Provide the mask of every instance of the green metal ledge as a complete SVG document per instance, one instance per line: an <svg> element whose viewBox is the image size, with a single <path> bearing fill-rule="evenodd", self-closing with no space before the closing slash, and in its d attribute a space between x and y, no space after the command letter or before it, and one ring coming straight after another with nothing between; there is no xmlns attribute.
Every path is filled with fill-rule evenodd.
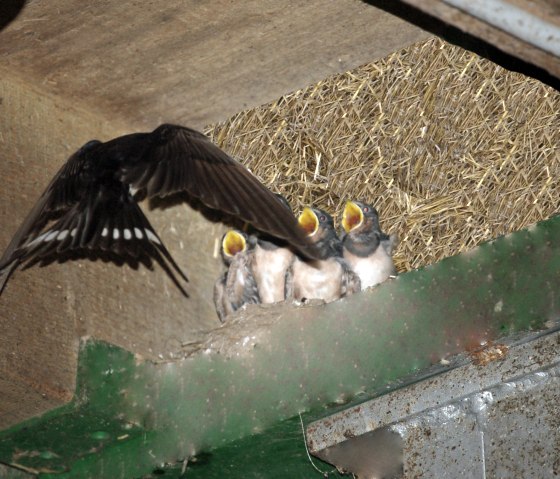
<svg viewBox="0 0 560 479"><path fill-rule="evenodd" d="M249 308L239 318L212 332L206 340L174 355L177 359L156 363L139 359L124 350L93 340L81 345L76 396L71 404L0 433L0 462L44 478L94 477L98 478L173 477L287 477L310 477L314 472L306 454L298 413L304 413L305 422L326 415L344 403L365 401L416 378L416 374L443 358L517 331L540 329L560 319L560 216L499 239L424 269L405 274L374 289L328 305L296 307L285 305Z"/></svg>

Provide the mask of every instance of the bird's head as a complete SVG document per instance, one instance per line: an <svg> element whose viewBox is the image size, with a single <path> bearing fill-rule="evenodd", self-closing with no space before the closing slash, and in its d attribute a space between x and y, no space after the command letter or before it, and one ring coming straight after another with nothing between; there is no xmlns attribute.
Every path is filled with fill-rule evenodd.
<svg viewBox="0 0 560 479"><path fill-rule="evenodd" d="M222 255L226 263L229 264L235 255L246 251L248 246L248 239L246 234L240 231L236 230L230 230L223 236L222 243Z"/></svg>
<svg viewBox="0 0 560 479"><path fill-rule="evenodd" d="M353 233L354 234L370 232L375 232L380 233L379 219L377 210L371 206L358 201L348 201L346 204L343 212L342 225L347 234Z"/></svg>
<svg viewBox="0 0 560 479"><path fill-rule="evenodd" d="M332 217L324 211L316 208L305 207L298 218L298 222L300 226L306 233L309 239L314 243L318 243L334 233L336 234L334 228L334 222Z"/></svg>

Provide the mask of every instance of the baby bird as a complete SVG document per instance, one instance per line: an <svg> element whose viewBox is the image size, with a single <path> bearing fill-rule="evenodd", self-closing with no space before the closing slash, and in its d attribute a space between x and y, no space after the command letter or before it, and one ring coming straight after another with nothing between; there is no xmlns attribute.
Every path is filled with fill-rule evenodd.
<svg viewBox="0 0 560 479"><path fill-rule="evenodd" d="M397 274L392 258L392 253L398 242L396 235L388 236L380 230L378 212L372 206L356 201L347 201L343 214L342 225L346 233L343 242L343 256L350 267L360 278L362 290L385 281L390 276Z"/></svg>
<svg viewBox="0 0 560 479"><path fill-rule="evenodd" d="M360 281L356 274L351 270L342 257L342 244L336 233L332 217L327 213L319 209L306 207L298 219L299 224L307 233L308 237L315 245L323 259L306 261L296 258L287 274L286 287L286 298L298 301L309 299L321 299L328 303L356 292L360 290Z"/></svg>
<svg viewBox="0 0 560 479"><path fill-rule="evenodd" d="M285 300L285 284L287 271L295 259L295 255L293 251L285 241L270 237L258 237L254 252L253 272L261 302L265 304L280 302ZM276 194L277 198L281 201L290 212L292 212L290 205L283 196Z"/></svg>
<svg viewBox="0 0 560 479"><path fill-rule="evenodd" d="M219 320L223 323L228 316L246 304L258 304L260 301L255 280L252 271L252 265L254 261L254 251L255 241L253 237L248 237L245 233L235 230L229 230L222 239L222 258L228 269L216 282L214 288L214 301Z"/></svg>

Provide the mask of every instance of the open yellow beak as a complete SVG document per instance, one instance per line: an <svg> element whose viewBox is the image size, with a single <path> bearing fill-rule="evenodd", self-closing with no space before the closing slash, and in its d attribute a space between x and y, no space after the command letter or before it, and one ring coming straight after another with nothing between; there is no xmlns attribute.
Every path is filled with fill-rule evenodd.
<svg viewBox="0 0 560 479"><path fill-rule="evenodd" d="M245 251L246 247L246 241L243 235L238 232L234 230L230 230L224 237L222 243L222 247L224 252L226 256L232 257L240 252Z"/></svg>
<svg viewBox="0 0 560 479"><path fill-rule="evenodd" d="M342 225L347 234L348 233L362 224L363 220L363 213L360 207L353 202L352 201L348 201L343 212Z"/></svg>
<svg viewBox="0 0 560 479"><path fill-rule="evenodd" d="M301 228L306 232L308 236L312 236L318 231L319 225L319 221L316 215L311 208L305 207L304 209L298 218L298 222Z"/></svg>

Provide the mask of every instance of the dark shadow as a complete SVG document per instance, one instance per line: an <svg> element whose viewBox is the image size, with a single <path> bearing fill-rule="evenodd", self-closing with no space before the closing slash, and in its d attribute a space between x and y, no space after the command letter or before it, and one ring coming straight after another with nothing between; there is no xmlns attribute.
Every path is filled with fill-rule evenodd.
<svg viewBox="0 0 560 479"><path fill-rule="evenodd" d="M527 76L532 77L560 91L560 79L552 75L543 69L507 53L489 43L463 31L398 0L361 0L366 3L390 13L439 37L452 44L473 52L509 70L521 73Z"/></svg>
<svg viewBox="0 0 560 479"><path fill-rule="evenodd" d="M200 453L193 457L189 459L188 464L188 468L190 469L208 465L211 462L213 454L208 452L200 452Z"/></svg>
<svg viewBox="0 0 560 479"><path fill-rule="evenodd" d="M140 255L136 258L129 256L124 256L108 251L92 251L84 249L62 252L63 253L54 252L49 255L27 261L21 270L24 270L36 265L44 267L56 262L59 263L76 260L85 259L92 261L101 261L107 263L112 263L120 267L126 264L135 270L139 270L140 264L153 271L153 260L147 255Z"/></svg>
<svg viewBox="0 0 560 479"><path fill-rule="evenodd" d="M154 248L151 252L151 256L146 251L138 250L135 256L122 252L118 253L110 251L106 251L82 249L62 252L56 252L27 261L21 269L24 270L36 265L43 267L47 266L55 262L60 263L82 259L86 259L92 261L102 261L106 263L112 263L120 267L126 264L134 270L138 270L141 264L152 272L155 269L153 263L155 260L185 297L190 297L169 263Z"/></svg>
<svg viewBox="0 0 560 479"><path fill-rule="evenodd" d="M2 30L16 18L22 10L26 3L26 0L0 0L0 31Z"/></svg>

